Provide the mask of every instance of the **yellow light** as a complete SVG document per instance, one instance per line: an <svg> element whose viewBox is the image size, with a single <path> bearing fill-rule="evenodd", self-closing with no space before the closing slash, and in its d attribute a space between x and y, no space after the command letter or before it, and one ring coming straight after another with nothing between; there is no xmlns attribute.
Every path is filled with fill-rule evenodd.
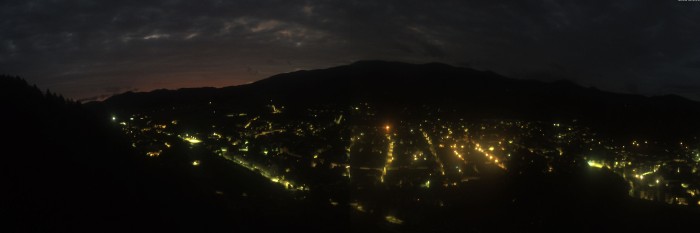
<svg viewBox="0 0 700 233"><path fill-rule="evenodd" d="M422 183L421 187L426 188L430 188L430 180L426 181L423 185Z"/></svg>
<svg viewBox="0 0 700 233"><path fill-rule="evenodd" d="M601 163L591 160L592 161L589 161L587 162L590 167L602 168L604 165Z"/></svg>
<svg viewBox="0 0 700 233"><path fill-rule="evenodd" d="M198 160L194 160L192 163L193 166L199 166L200 165L200 161Z"/></svg>
<svg viewBox="0 0 700 233"><path fill-rule="evenodd" d="M403 222L404 221L397 218L396 217L391 215L387 215L385 218L387 222L395 224L402 224Z"/></svg>
<svg viewBox="0 0 700 233"><path fill-rule="evenodd" d="M385 128L385 130L389 131L391 127L388 125L386 125Z"/></svg>
<svg viewBox="0 0 700 233"><path fill-rule="evenodd" d="M339 203L331 199L329 199L330 204L333 206L337 206Z"/></svg>
<svg viewBox="0 0 700 233"><path fill-rule="evenodd" d="M160 155L162 151L158 150L160 151L154 151L145 153L147 154L147 156L152 157L156 157Z"/></svg>
<svg viewBox="0 0 700 233"><path fill-rule="evenodd" d="M365 210L363 206L358 203L354 202L348 204L353 207L358 211L363 212L365 212Z"/></svg>
<svg viewBox="0 0 700 233"><path fill-rule="evenodd" d="M493 151L496 149L492 146L488 148L489 151Z"/></svg>
<svg viewBox="0 0 700 233"><path fill-rule="evenodd" d="M188 143L195 144L203 142L195 137L185 137L184 140L190 142Z"/></svg>

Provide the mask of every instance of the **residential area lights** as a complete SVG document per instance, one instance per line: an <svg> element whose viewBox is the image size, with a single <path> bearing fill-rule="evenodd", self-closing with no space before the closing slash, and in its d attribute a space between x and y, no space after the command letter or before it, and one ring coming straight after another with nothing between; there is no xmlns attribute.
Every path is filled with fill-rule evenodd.
<svg viewBox="0 0 700 233"><path fill-rule="evenodd" d="M698 146L687 142L673 142L674 153L688 154L688 159L661 160L638 150L666 146L652 140L638 139L621 142L598 136L586 127L559 123L533 122L513 120L473 121L435 119L403 120L391 123L378 121L368 105L361 108L339 109L308 109L308 118L290 121L281 117L288 113L280 106L273 106L280 112L273 115L254 112L222 111L226 121L200 122L213 128L202 131L191 131L195 128L172 119L169 112L161 114L161 121L152 115L139 114L120 116L113 115L108 118L133 138L132 146L148 157L155 159L167 157L169 150L179 149L174 142L179 139L190 145L193 150L210 149L226 159L264 177L288 190L309 191L309 180L305 180L299 171L333 173L339 179L349 180L367 187L378 185L392 187L414 186L429 190L433 187L451 187L487 176L500 168L501 172L517 172L519 162L533 162L527 156L543 157L550 173L558 169L552 162L563 156L575 156L584 160L582 165L611 170L634 184L630 195L644 199L687 205L696 203L700 194L697 182L685 178L678 184L681 194L662 194L673 198L662 199L656 188L675 184L663 177L664 166L673 165L672 170L676 175L681 173L681 166L687 166L691 174L698 174L700 157ZM572 153L578 147L615 156L605 160L587 158L585 154ZM294 148L296 140L314 139L314 144L300 144ZM352 124L348 116L375 124ZM358 204L357 211L373 209ZM553 145L545 144L529 144L533 141L547 142ZM200 166L200 162L189 160L193 166ZM515 164L514 169L506 169L506 164ZM345 135L337 132L350 132Z"/></svg>

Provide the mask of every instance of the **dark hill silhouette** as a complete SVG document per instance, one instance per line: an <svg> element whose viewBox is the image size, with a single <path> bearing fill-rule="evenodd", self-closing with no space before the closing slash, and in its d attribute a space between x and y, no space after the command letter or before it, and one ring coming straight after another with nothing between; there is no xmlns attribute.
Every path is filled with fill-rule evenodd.
<svg viewBox="0 0 700 233"><path fill-rule="evenodd" d="M568 82L543 83L534 81L508 79L495 74L439 64L413 65L400 63L360 62L351 65L323 70L298 72L280 75L249 85L225 88L199 88L174 91L162 90L146 93L129 93L114 97L104 103L92 103L91 109L52 93L45 93L18 78L0 76L0 107L5 111L1 120L5 125L0 181L4 184L0 209L11 223L0 227L3 232L209 232L229 230L247 232L270 231L274 228L301 229L311 232L395 232L395 229L348 217L352 210L325 206L307 202L291 202L273 188L264 185L268 181L214 158L202 161L201 172L193 172L184 155L170 154L156 164L131 150L130 142L108 124L105 114L124 109L168 108L175 105L202 104L209 102L252 105L274 101L293 107L323 104L341 105L365 101L385 106L421 107L421 103L459 109L458 115L474 113L481 117L540 117L553 119L566 115L549 115L561 110L538 103L547 114L489 106L496 101L527 101L502 97L503 93L519 93L524 97L557 103L561 101L544 98L552 96L574 99L584 95L591 99L578 101L605 106L624 103L651 111L677 111L681 108L692 108L696 103L674 97L647 97L613 94L580 87ZM683 227L698 217L697 210L626 199L613 175L597 173L591 177L574 175L546 177L527 171L538 167L525 167L526 178L514 177L495 183L482 183L485 189L502 189L488 202L457 195L454 200L463 200L444 212L420 212L416 218L424 224L399 228L406 232L462 232L468 229L484 232L507 232L553 230L593 232L620 230L666 230ZM173 151L187 151L185 142L173 143ZM504 86L512 89L494 94L490 92ZM214 194L213 190L221 190L228 195L224 198ZM242 200L238 194L245 190L250 195ZM473 112L474 106L478 106L488 113ZM602 220L589 223L590 215ZM423 82L433 76L436 83ZM468 99L489 96L495 99ZM460 93L442 93L444 89ZM384 110L390 114L396 107ZM428 94L415 94L424 89Z"/></svg>
<svg viewBox="0 0 700 233"><path fill-rule="evenodd" d="M333 220L334 214L316 213L314 208L305 211L297 206L303 203L288 202L291 197L280 194L283 190L264 179L215 157L203 160L199 170L193 170L190 159L180 153L187 151L185 143L173 142L173 153L162 155L162 160L151 160L131 149L131 142L112 124L85 106L48 91L44 92L18 77L0 76L0 120L3 124L2 159L0 166L0 213L6 218L0 232L200 232L241 231L246 232L303 227L313 232L328 232L327 227L343 226L343 219ZM253 224L267 219L277 219L270 225ZM315 216L319 223L306 220L308 216ZM242 192L248 193L245 198L240 197Z"/></svg>
<svg viewBox="0 0 700 233"><path fill-rule="evenodd" d="M322 105L343 105L370 102L385 110L384 115L394 115L401 111L409 111L413 117L422 117L420 106L455 110L455 116L478 118L510 118L530 120L561 121L576 120L592 127L599 132L626 138L639 137L668 140L676 140L696 135L700 130L700 103L677 96L667 96L647 97L639 95L611 93L592 88L585 88L568 81L545 82L507 78L492 72L456 67L438 63L418 64L378 61L360 61L353 64L325 69L292 72L277 75L246 85L218 88L192 88L176 90L159 90L146 93L126 93L109 98L104 103L108 109L150 109L179 104L199 104L211 101L239 106L252 106L271 101L299 108Z"/></svg>
<svg viewBox="0 0 700 233"><path fill-rule="evenodd" d="M224 212L213 200L194 188L194 184L186 179L187 175L168 168L172 165L151 164L129 149L130 143L117 131L98 120L92 112L77 103L50 92L43 92L18 77L0 76L0 108L4 110L1 119L3 123L2 161L0 171L3 185L0 211L10 219L0 229L4 232L138 232L195 229L196 225L206 223L218 228L224 225L215 216ZM209 212L205 215L195 215L189 212ZM213 217L208 219L196 216Z"/></svg>

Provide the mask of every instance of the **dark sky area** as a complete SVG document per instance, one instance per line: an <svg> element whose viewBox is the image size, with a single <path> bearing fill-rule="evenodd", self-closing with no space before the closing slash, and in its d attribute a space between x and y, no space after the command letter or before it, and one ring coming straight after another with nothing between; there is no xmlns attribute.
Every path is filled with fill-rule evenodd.
<svg viewBox="0 0 700 233"><path fill-rule="evenodd" d="M497 72L510 77L547 80L568 79L580 84L612 91L650 95L677 94L700 101L700 2L682 2L677 0L527 1L464 1L364 1L342 0L330 1L252 0L229 1L219 0L167 1L129 0L107 1L73 0L5 0L0 3L0 73L22 76L32 83L77 99L87 99L132 90L144 91L161 88L240 85L283 72L329 67L369 59L393 60L418 63L439 62Z"/></svg>

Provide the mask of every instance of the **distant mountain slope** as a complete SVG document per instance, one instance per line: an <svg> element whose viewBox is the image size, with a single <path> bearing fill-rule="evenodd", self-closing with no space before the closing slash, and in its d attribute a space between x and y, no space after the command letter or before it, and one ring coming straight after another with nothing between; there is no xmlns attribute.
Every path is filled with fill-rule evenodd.
<svg viewBox="0 0 700 233"><path fill-rule="evenodd" d="M20 78L0 75L0 122L3 122L2 159L0 166L0 181L4 185L0 192L0 213L7 218L0 231L9 232L201 232L239 231L248 232L261 228L251 222L281 215L287 217L266 227L271 228L286 228L304 224L305 229L318 225L299 221L311 214L322 215L310 211L299 213L294 204L283 202L285 196L279 195L273 200L266 196L284 191L270 184L268 180L252 175L249 171L231 165L224 160L208 160L196 170L192 169L191 160L181 154L189 150L176 150L161 160L154 160L132 150L130 141L113 127L112 122L79 104L52 93L44 92ZM213 190L226 190L230 195L225 198ZM250 196L240 197L239 192L247 192ZM173 141L173 147L184 146ZM338 222L326 221L330 226Z"/></svg>
<svg viewBox="0 0 700 233"><path fill-rule="evenodd" d="M547 82L507 78L491 72L455 67L438 63L418 64L378 61L362 61L348 65L324 69L279 74L252 84L222 88L195 88L175 90L161 90L145 93L124 93L105 100L103 105L109 109L130 110L156 108L177 105L200 104L211 101L239 106L247 106L273 102L295 107L339 105L369 102L381 107L384 115L408 114L417 117L424 117L427 109L451 109L455 111L448 116L475 118L512 118L530 120L563 121L577 120L602 132L625 137L642 137L674 140L695 136L700 130L700 103L674 96L647 97L638 95L622 94L601 91L594 88L585 88L567 81Z"/></svg>

